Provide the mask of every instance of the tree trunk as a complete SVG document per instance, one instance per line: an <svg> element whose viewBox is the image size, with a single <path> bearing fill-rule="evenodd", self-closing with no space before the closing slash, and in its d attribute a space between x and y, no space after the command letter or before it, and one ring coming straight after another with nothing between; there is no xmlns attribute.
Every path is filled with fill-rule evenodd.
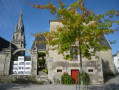
<svg viewBox="0 0 119 90"><path fill-rule="evenodd" d="M83 78L82 73L83 75L82 63L82 51L80 47L80 70L81 82L80 90L83 90Z"/></svg>
<svg viewBox="0 0 119 90"><path fill-rule="evenodd" d="M80 71L82 75L83 70L82 69L82 52L80 47Z"/></svg>

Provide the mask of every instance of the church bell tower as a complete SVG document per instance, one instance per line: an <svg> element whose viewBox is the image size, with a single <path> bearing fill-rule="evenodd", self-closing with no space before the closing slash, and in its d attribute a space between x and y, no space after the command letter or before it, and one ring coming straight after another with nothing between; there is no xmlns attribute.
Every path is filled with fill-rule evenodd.
<svg viewBox="0 0 119 90"><path fill-rule="evenodd" d="M22 12L21 10L20 17L18 23L18 25L16 22L15 28L15 32L13 34L11 42L16 48L17 49L21 48L25 48L25 44L26 46L25 41L25 37L24 30L24 26L22 18ZM18 53L20 57L21 56L25 56L25 51L22 51Z"/></svg>
<svg viewBox="0 0 119 90"><path fill-rule="evenodd" d="M17 26L17 22L15 26L15 31L12 37L11 43L15 45L17 48L17 49L20 48L25 48L25 37L24 30L24 26L22 18L22 10L20 16L18 23L18 24Z"/></svg>

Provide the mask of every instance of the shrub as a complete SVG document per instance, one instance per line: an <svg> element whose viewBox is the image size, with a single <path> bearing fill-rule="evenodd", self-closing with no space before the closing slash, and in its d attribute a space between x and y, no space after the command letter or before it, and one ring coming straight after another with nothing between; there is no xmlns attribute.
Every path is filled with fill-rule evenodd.
<svg viewBox="0 0 119 90"><path fill-rule="evenodd" d="M47 55L46 54L45 52L38 52L38 57L42 57Z"/></svg>
<svg viewBox="0 0 119 90"><path fill-rule="evenodd" d="M35 77L31 76L19 76L14 78L16 79L13 81L12 80L13 83L24 84L32 83L36 83L36 81Z"/></svg>
<svg viewBox="0 0 119 90"><path fill-rule="evenodd" d="M44 59L39 59L38 62L39 65L42 69L44 67L45 63L46 60Z"/></svg>
<svg viewBox="0 0 119 90"><path fill-rule="evenodd" d="M88 74L84 72L85 73L79 74L81 73L78 74L77 83L80 84L81 84L81 75L82 77L84 86L85 85L89 85L90 81L89 75Z"/></svg>
<svg viewBox="0 0 119 90"><path fill-rule="evenodd" d="M64 73L61 78L62 85L63 84L73 84L74 82L72 77L70 77L72 76L67 73Z"/></svg>
<svg viewBox="0 0 119 90"><path fill-rule="evenodd" d="M46 68L47 69L43 69L42 71L48 74L48 69Z"/></svg>
<svg viewBox="0 0 119 90"><path fill-rule="evenodd" d="M30 61L31 59L31 57L29 56L25 56L25 61Z"/></svg>
<svg viewBox="0 0 119 90"><path fill-rule="evenodd" d="M47 55L46 54L45 52L38 52L38 57L43 59L39 59L38 62L38 66L39 70L44 68L45 62L46 60L43 58Z"/></svg>
<svg viewBox="0 0 119 90"><path fill-rule="evenodd" d="M28 83L37 84L44 84L46 82L44 81L37 81L35 77L36 76L20 76L22 77L17 77L16 76L15 81L11 81L14 83L23 84L30 84Z"/></svg>

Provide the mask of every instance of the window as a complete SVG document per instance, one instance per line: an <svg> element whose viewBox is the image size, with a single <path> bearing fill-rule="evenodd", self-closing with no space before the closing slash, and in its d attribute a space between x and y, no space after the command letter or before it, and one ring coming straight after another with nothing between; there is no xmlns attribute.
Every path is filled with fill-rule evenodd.
<svg viewBox="0 0 119 90"><path fill-rule="evenodd" d="M62 72L62 69L57 69L57 72Z"/></svg>
<svg viewBox="0 0 119 90"><path fill-rule="evenodd" d="M93 69L88 69L88 72L93 72Z"/></svg>
<svg viewBox="0 0 119 90"><path fill-rule="evenodd" d="M70 54L72 58L72 60L75 60L73 61L78 60L78 47L77 46L73 46L71 50Z"/></svg>

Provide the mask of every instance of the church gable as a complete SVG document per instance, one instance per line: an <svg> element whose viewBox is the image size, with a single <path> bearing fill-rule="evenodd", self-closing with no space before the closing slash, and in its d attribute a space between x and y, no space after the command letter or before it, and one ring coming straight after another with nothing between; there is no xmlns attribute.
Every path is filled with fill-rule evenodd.
<svg viewBox="0 0 119 90"><path fill-rule="evenodd" d="M38 51L46 51L46 45L42 42L47 40L45 38L45 36L44 38L41 34L41 37L35 37L35 39L31 48L31 50L35 48L35 45L37 47ZM40 44L38 43L37 42L40 42ZM36 45L35 43L36 42Z"/></svg>

